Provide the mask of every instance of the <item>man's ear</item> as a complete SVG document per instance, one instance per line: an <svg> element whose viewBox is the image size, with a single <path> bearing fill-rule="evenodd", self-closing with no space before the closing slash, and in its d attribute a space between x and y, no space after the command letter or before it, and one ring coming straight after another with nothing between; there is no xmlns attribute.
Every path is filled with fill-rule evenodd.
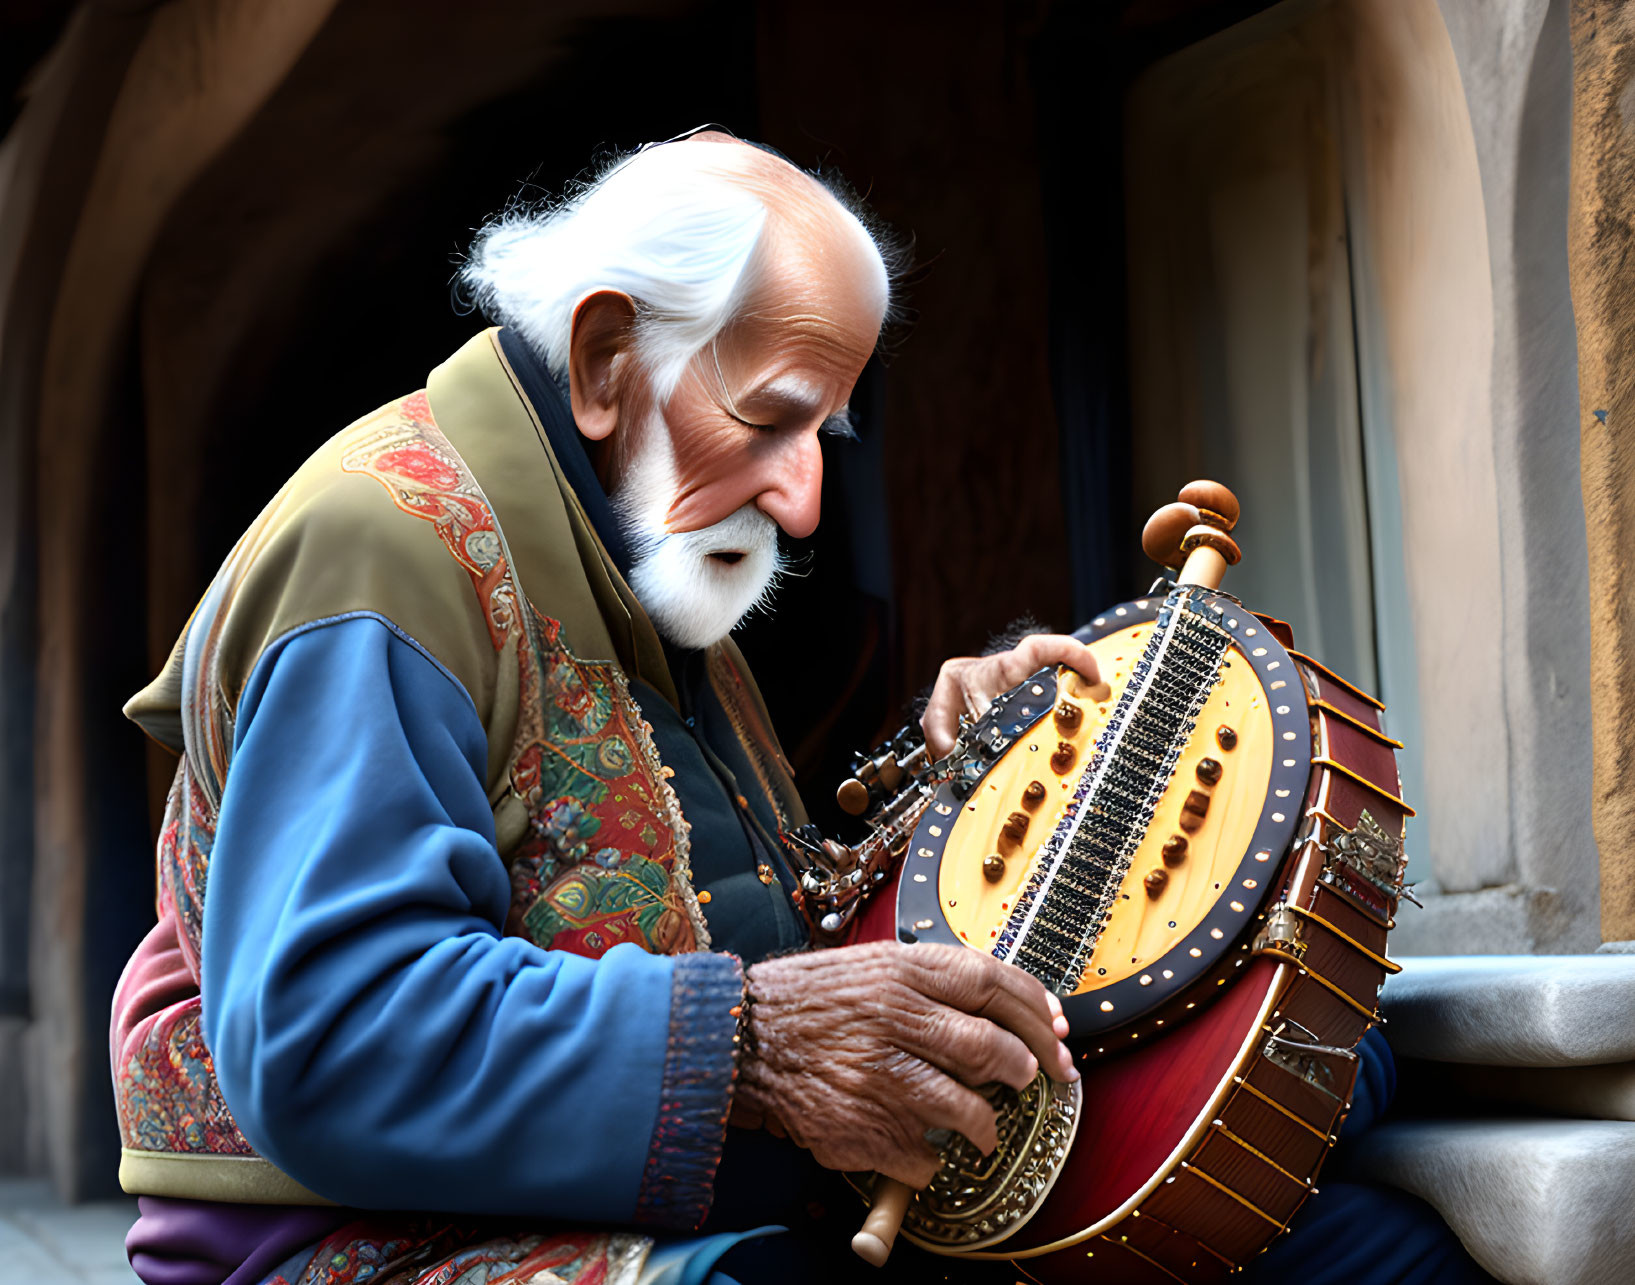
<svg viewBox="0 0 1635 1285"><path fill-rule="evenodd" d="M568 361L569 391L572 413L577 427L586 438L597 442L610 436L617 424L624 370L630 354L636 312L633 300L622 292L606 290L587 296L577 307L573 320Z"/></svg>

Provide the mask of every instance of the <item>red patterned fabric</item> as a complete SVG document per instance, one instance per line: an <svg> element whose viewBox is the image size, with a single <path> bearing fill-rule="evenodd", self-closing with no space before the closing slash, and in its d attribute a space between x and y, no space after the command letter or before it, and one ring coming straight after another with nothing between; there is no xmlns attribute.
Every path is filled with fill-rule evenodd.
<svg viewBox="0 0 1635 1285"><path fill-rule="evenodd" d="M419 1219L412 1222L363 1222L346 1225L321 1242L303 1270L294 1276L272 1275L264 1285L398 1285L517 1285L554 1279L580 1285L608 1285L611 1280L629 1277L628 1266L638 1265L646 1249L642 1238L613 1234L580 1233L485 1237L478 1227Z"/></svg>
<svg viewBox="0 0 1635 1285"><path fill-rule="evenodd" d="M155 1015L136 1036L117 1082L122 1145L151 1151L245 1156L253 1154L221 1096L210 1055L201 1035L198 996L194 996Z"/></svg>

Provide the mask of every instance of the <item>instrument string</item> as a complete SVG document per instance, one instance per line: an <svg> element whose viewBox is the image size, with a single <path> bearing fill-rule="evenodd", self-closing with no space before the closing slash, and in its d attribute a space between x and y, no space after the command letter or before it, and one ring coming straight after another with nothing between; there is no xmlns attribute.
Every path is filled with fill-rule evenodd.
<svg viewBox="0 0 1635 1285"><path fill-rule="evenodd" d="M1230 638L1179 589L1171 596L1079 781L1065 816L1042 850L1033 872L997 941L994 954L1017 964L1059 992L1076 991L1102 932L1108 914L1212 688L1218 683Z"/></svg>

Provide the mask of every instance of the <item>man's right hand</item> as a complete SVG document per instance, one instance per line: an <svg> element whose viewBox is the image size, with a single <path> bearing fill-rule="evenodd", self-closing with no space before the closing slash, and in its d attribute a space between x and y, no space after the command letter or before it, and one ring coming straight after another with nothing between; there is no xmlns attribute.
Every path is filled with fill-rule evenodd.
<svg viewBox="0 0 1635 1285"><path fill-rule="evenodd" d="M927 1129L952 1129L988 1153L997 1145L995 1112L974 1087L997 1081L1022 1090L1042 1067L1058 1081L1079 1078L1060 1036L1068 1032L1058 999L1029 974L979 951L952 946L875 943L770 959L749 969L752 1047L741 1068L734 1101L733 1123L784 1132L829 1169L879 1172L921 1189L937 1172L937 1156L924 1139Z"/></svg>

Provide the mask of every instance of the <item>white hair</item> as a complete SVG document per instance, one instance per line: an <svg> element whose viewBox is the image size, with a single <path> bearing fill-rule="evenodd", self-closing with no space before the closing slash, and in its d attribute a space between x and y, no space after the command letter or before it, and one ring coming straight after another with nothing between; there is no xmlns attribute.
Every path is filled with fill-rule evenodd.
<svg viewBox="0 0 1635 1285"><path fill-rule="evenodd" d="M489 317L513 329L566 389L574 315L585 298L605 289L625 293L636 303L635 358L645 370L653 400L640 410L647 417L646 448L634 454L608 496L630 552L629 584L661 635L684 648L704 648L724 638L747 613L766 608L784 567L776 522L751 503L706 528L677 534L666 523L678 486L674 453L662 411L690 366L740 312L758 281L770 212L766 158L731 154L721 146L663 145L614 161L556 206L515 209L482 228L459 275L462 286ZM908 252L887 238L841 180L831 175L807 175L818 201L831 199L875 257L882 281L887 320L893 319L891 285Z"/></svg>
<svg viewBox="0 0 1635 1285"><path fill-rule="evenodd" d="M692 359L723 331L755 284L755 259L769 215L761 197L721 163L718 147L673 144L617 159L559 204L544 209L512 210L481 229L459 276L474 302L491 318L511 328L540 355L557 380L565 381L574 315L583 300L602 289L627 293L638 306L636 350L661 404L670 397ZM889 279L890 265L871 231L831 187L838 204L873 246Z"/></svg>

